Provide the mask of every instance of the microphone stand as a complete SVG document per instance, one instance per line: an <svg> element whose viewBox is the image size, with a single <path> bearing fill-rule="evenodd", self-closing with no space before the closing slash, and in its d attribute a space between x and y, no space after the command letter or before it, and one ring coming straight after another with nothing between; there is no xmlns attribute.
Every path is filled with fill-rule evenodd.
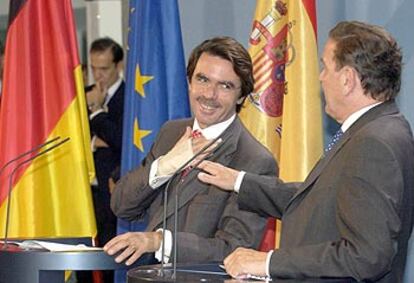
<svg viewBox="0 0 414 283"><path fill-rule="evenodd" d="M71 139L68 137L63 140L46 149L41 151L33 156L17 164L11 173L10 172L8 191L8 198L6 208L6 216L5 231L4 244L3 249L7 249L8 247L8 234L10 217L11 197L12 187L14 174L24 165L40 156L41 156L54 149L65 143ZM34 151L39 148L41 148L55 140L59 139L57 138L54 139L34 149L27 153L22 154L19 158L28 154ZM12 162L7 162L9 163L5 165L8 165ZM18 158L14 159L17 160ZM1 168L4 169L5 167Z"/></svg>
<svg viewBox="0 0 414 283"><path fill-rule="evenodd" d="M177 232L178 222L178 202L179 192L177 189L175 193L174 214L174 236L173 243L174 247L173 254L174 259L173 262L173 273L172 278L175 279L176 277L177 254L177 236L178 230ZM183 183L184 182L184 178L190 174L194 169L198 167L199 164L207 158L211 156L213 154L211 154L201 159L194 164L185 175L182 176L178 185L177 186ZM216 151L225 142L223 142L214 150ZM219 137L215 139L217 140Z"/></svg>
<svg viewBox="0 0 414 283"><path fill-rule="evenodd" d="M166 222L167 212L168 198L167 200L168 195L168 191L171 183L174 178L185 168L196 158L202 154L215 143L220 139L220 135L214 139L206 145L196 153L188 160L173 173L171 177L168 181L165 187L164 192L163 213L163 217L162 226L163 232L161 250L161 263L160 276L165 277L164 263L165 251L165 238ZM174 272L171 278L175 279L176 271L176 266L175 268L176 260L176 237L177 223L176 214L177 216L178 205L176 204L174 212L175 217L174 220ZM198 165L202 161L205 159L202 159L195 164ZM176 203L179 201L176 193ZM188 173L192 171L194 168L193 166Z"/></svg>
<svg viewBox="0 0 414 283"><path fill-rule="evenodd" d="M29 150L8 161L0 170L0 176L2 173L9 165L25 156L26 156L44 147L49 144L54 142L61 138L58 136L54 138Z"/></svg>

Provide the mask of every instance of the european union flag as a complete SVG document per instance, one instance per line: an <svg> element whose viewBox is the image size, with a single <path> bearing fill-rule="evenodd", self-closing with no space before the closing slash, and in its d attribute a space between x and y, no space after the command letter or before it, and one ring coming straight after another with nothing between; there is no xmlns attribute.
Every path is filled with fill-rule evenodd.
<svg viewBox="0 0 414 283"><path fill-rule="evenodd" d="M162 124L168 120L190 116L185 65L177 0L131 0L129 26L125 98L123 140L121 170L121 175L138 166L149 150ZM118 220L118 234L130 230L143 230L146 224L140 223L131 224Z"/></svg>
<svg viewBox="0 0 414 283"><path fill-rule="evenodd" d="M144 157L155 139L157 133L164 122L171 119L186 117L190 115L186 77L186 73L177 1L153 0L132 0L130 4L130 13L127 62L124 125L124 130L121 173L123 174L137 166Z"/></svg>

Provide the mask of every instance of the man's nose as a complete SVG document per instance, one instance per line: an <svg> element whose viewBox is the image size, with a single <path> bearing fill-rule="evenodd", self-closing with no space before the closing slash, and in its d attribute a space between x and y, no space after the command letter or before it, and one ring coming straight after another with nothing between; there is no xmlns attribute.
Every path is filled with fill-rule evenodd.
<svg viewBox="0 0 414 283"><path fill-rule="evenodd" d="M101 79L102 79L103 75L102 71L96 70L97 71L93 72L93 74L95 81L97 81Z"/></svg>
<svg viewBox="0 0 414 283"><path fill-rule="evenodd" d="M204 95L209 98L213 98L217 97L218 93L218 84L212 84L214 83L210 84L206 89L205 88Z"/></svg>

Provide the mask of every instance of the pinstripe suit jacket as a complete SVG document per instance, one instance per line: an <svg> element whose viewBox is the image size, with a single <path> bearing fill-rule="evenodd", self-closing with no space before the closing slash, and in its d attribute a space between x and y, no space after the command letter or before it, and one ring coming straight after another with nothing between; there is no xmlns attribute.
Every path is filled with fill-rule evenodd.
<svg viewBox="0 0 414 283"><path fill-rule="evenodd" d="M179 194L177 248L178 252L177 261L182 262L198 262L221 261L238 246L257 248L261 239L266 219L254 213L240 210L237 203L237 195L214 188L199 181L196 176L199 170L194 170L178 186L177 182L173 182L171 195L178 190ZM155 190L148 186L148 179L150 167L153 161L170 150L184 133L186 126L192 126L193 119L186 119L168 122L163 126L151 150L140 166L121 179L112 197L112 209L118 217L129 219L138 219L147 213L149 217L149 224L147 230L151 231L162 226L162 193L164 186ZM277 172L277 165L271 154L258 142L247 131L238 118L222 134L223 144L210 159L227 166L260 174L274 176ZM173 231L173 197L170 197L167 213L167 228Z"/></svg>

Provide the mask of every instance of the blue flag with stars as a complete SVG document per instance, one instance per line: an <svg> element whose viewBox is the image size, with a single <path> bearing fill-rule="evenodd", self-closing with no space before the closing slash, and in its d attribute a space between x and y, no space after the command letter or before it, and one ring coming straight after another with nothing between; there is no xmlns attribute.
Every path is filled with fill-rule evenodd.
<svg viewBox="0 0 414 283"><path fill-rule="evenodd" d="M186 117L190 116L185 64L182 42L178 5L176 0L130 0L130 6L126 80L123 139L121 169L121 175L138 166L147 153L153 143L160 128L167 120ZM146 223L131 223L118 219L118 234L128 231L137 231L145 229ZM121 280L117 273L117 282Z"/></svg>

